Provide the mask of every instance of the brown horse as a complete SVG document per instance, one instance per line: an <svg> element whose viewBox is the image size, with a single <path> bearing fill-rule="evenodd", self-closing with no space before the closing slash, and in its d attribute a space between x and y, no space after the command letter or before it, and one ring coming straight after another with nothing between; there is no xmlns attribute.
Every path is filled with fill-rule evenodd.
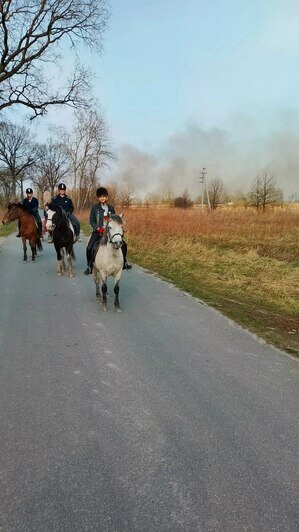
<svg viewBox="0 0 299 532"><path fill-rule="evenodd" d="M19 203L8 203L7 211L4 215L2 221L3 224L7 224L14 220L19 220L20 226L20 235L22 239L24 255L23 260L27 262L27 251L26 240L28 240L31 248L32 256L32 261L35 261L36 251L37 249L42 250L41 236L40 231L37 226L34 216L28 211L26 207Z"/></svg>

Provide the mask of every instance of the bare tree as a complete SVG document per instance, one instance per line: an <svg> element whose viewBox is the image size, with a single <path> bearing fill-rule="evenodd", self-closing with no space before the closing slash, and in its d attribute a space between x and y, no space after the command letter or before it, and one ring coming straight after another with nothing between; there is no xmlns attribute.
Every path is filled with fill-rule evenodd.
<svg viewBox="0 0 299 532"><path fill-rule="evenodd" d="M10 172L6 169L2 169L4 170L0 170L0 198L2 207L5 203L6 203L11 199L12 199L14 195L13 192L13 188L12 183L11 176Z"/></svg>
<svg viewBox="0 0 299 532"><path fill-rule="evenodd" d="M70 172L70 163L62 144L49 139L46 145L42 146L41 156L37 166L37 170L36 175L32 176L31 179L32 183L36 186L41 196L46 190L50 190L52 195L54 194L54 190L57 184L64 179Z"/></svg>
<svg viewBox="0 0 299 532"><path fill-rule="evenodd" d="M39 145L33 142L28 129L23 126L11 123L12 122L0 122L0 161L2 164L2 170L6 170L6 179L9 176L11 183L11 193L14 197L17 193L17 188L20 187L21 197L23 197L23 182L30 168L31 168L36 164L40 157L40 149Z"/></svg>
<svg viewBox="0 0 299 532"><path fill-rule="evenodd" d="M88 201L91 191L95 189L98 179L98 173L100 168L108 165L109 161L114 160L114 156L110 150L106 123L101 113L95 110L90 110L86 113L79 111L76 115L76 123L71 133L61 128L60 133L65 152L70 160L71 168L71 177L74 191L73 198L77 209L84 208Z"/></svg>
<svg viewBox="0 0 299 532"><path fill-rule="evenodd" d="M217 178L214 179L209 182L208 190L211 208L212 211L216 210L218 206L226 201L226 192L225 187L221 179Z"/></svg>
<svg viewBox="0 0 299 532"><path fill-rule="evenodd" d="M80 42L100 51L103 33L109 16L106 0L0 0L0 111L17 104L29 108L33 113L32 118L44 114L50 105L66 104L75 107L86 105L90 97L88 81L88 74L85 68L77 64L71 77L63 89L55 89L45 75L45 66L50 63L53 67L59 65L61 59L59 53L60 45L68 40L74 50Z"/></svg>
<svg viewBox="0 0 299 532"><path fill-rule="evenodd" d="M173 202L173 206L176 207L185 209L189 208L193 206L193 202L191 199L187 190L185 190L182 195L175 198L174 198Z"/></svg>
<svg viewBox="0 0 299 532"><path fill-rule="evenodd" d="M130 185L129 184L126 188L119 192L119 202L121 207L128 208L131 206L134 200L134 188Z"/></svg>
<svg viewBox="0 0 299 532"><path fill-rule="evenodd" d="M276 185L273 173L268 170L264 170L262 174L258 175L251 185L250 190L248 196L248 200L250 205L255 207L257 210L262 209L263 213L265 211L267 206L277 204L283 201L283 194L280 188Z"/></svg>

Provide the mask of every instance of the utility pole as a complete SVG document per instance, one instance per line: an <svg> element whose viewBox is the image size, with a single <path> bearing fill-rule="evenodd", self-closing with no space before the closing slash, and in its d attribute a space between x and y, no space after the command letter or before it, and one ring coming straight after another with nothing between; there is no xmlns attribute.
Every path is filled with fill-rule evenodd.
<svg viewBox="0 0 299 532"><path fill-rule="evenodd" d="M208 206L208 210L211 211L211 207L210 202L206 178L207 172L205 167L203 167L201 173L200 171L199 181L202 185L201 202L201 207L203 212L204 202L204 194L206 193L207 200Z"/></svg>

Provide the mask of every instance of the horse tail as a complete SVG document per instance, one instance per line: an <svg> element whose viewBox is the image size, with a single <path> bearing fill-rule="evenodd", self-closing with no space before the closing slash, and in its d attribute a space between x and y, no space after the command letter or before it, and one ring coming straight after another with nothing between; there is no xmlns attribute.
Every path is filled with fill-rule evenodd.
<svg viewBox="0 0 299 532"><path fill-rule="evenodd" d="M41 250L39 251L43 250L42 242L41 241L40 237L38 237L36 242L38 250Z"/></svg>

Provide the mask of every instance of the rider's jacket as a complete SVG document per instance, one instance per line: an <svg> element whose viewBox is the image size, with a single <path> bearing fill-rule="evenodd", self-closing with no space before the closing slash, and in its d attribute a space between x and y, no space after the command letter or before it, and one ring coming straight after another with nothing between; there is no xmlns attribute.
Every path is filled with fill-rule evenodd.
<svg viewBox="0 0 299 532"><path fill-rule="evenodd" d="M56 211L60 205L64 210L67 213L73 214L74 208L72 200L67 195L63 196L57 195L52 198L52 199L48 206L50 209Z"/></svg>
<svg viewBox="0 0 299 532"><path fill-rule="evenodd" d="M92 227L94 232L96 232L99 227L103 227L104 226L104 222L105 210L101 207L100 203L93 205L90 212L90 224ZM114 207L108 204L107 206L108 208L108 215L111 214L115 214L115 210Z"/></svg>
<svg viewBox="0 0 299 532"><path fill-rule="evenodd" d="M33 197L32 198L30 202L27 197L23 200L23 204L33 216L37 217L37 216L39 217L38 207L39 205L37 198Z"/></svg>

